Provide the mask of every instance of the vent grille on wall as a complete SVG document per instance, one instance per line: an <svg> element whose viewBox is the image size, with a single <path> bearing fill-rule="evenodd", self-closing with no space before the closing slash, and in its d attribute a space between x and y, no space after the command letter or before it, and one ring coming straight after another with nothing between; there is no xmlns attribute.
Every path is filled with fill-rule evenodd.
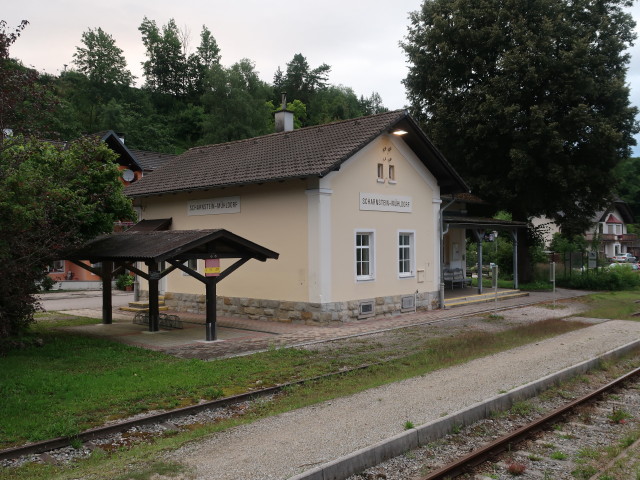
<svg viewBox="0 0 640 480"><path fill-rule="evenodd" d="M414 311L415 309L415 296L413 295L408 295L410 296L406 296L402 297L401 302L401 309L403 312L408 311Z"/></svg>
<svg viewBox="0 0 640 480"><path fill-rule="evenodd" d="M372 301L364 301L366 302L361 302L359 305L359 318L369 317L374 315L374 302Z"/></svg>

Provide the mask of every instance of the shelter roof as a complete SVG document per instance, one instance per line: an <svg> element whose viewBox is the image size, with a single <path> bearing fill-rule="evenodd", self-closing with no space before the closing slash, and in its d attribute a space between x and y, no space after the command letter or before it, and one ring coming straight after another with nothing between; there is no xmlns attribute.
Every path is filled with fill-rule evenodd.
<svg viewBox="0 0 640 480"><path fill-rule="evenodd" d="M165 219L148 219L142 220L137 223L129 228L126 232L134 232L155 231L168 230L172 222L172 218L167 218Z"/></svg>
<svg viewBox="0 0 640 480"><path fill-rule="evenodd" d="M207 230L126 231L122 233L114 233L97 237L78 248L65 254L63 258L70 260L81 260L88 259L93 262L108 261L122 262L127 261L152 261L161 262L169 259L184 260L191 258L254 258L261 261L278 258L279 254L224 229Z"/></svg>
<svg viewBox="0 0 640 480"><path fill-rule="evenodd" d="M404 109L390 112L283 132L227 143L192 148L130 186L125 191L131 198L236 185L242 185L314 176L321 177L339 169L343 163L380 135L399 128L408 133L400 137L416 154L437 180L443 193L454 193L468 191L467 185L427 137L413 118Z"/></svg>

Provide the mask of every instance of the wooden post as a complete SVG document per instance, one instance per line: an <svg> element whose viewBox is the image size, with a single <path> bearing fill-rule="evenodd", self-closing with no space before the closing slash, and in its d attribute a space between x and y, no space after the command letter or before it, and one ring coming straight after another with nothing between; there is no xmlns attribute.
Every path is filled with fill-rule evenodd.
<svg viewBox="0 0 640 480"><path fill-rule="evenodd" d="M148 261L149 277L148 281L149 285L149 332L159 332L159 285L160 275L157 262L153 261Z"/></svg>
<svg viewBox="0 0 640 480"><path fill-rule="evenodd" d="M109 261L103 261L102 264L101 274L103 287L102 289L103 293L102 312L102 324L112 324L112 283L113 262Z"/></svg>
<svg viewBox="0 0 640 480"><path fill-rule="evenodd" d="M216 316L217 314L216 309L216 298L217 294L216 290L217 278L213 277L209 277L205 283L206 293L206 341L213 341L217 339L216 330Z"/></svg>

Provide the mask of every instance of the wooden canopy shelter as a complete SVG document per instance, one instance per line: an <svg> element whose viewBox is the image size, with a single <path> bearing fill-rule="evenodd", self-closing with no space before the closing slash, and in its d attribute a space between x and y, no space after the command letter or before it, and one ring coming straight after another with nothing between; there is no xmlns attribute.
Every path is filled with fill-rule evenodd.
<svg viewBox="0 0 640 480"><path fill-rule="evenodd" d="M216 287L219 282L251 259L255 259L263 262L269 259L277 259L279 254L224 229L206 230L189 230L141 231L134 228L130 231L101 236L66 254L64 258L101 277L103 284L103 324L112 324L112 296L111 283L114 276L129 270L147 280L149 285L149 332L159 331L159 280L174 270L179 269L205 284L206 296L206 341L216 340ZM203 275L185 265L189 259L238 259L234 263L214 276ZM135 267L135 262L144 262L147 266L147 273ZM171 266L160 271L161 262L165 262ZM89 259L93 266L86 265L81 261Z"/></svg>

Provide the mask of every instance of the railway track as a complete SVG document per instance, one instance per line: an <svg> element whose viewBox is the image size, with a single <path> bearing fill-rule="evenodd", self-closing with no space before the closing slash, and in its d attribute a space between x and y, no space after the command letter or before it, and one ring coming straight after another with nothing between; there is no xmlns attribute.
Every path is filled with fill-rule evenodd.
<svg viewBox="0 0 640 480"><path fill-rule="evenodd" d="M565 391L553 402L537 398L539 406L534 402L522 402L504 415L482 421L449 435L442 440L390 460L349 479L387 479L436 480L457 478L471 480L529 478L556 480L567 479L593 480L597 479L639 478L635 477L606 476L607 464L612 465L611 452L620 453L627 447L640 448L637 441L640 432L640 368L636 368L585 394L585 385L575 384L574 389L581 392L579 397L568 402L561 399L572 394ZM534 413L541 409L551 409L546 414ZM521 414L523 419L513 419Z"/></svg>

